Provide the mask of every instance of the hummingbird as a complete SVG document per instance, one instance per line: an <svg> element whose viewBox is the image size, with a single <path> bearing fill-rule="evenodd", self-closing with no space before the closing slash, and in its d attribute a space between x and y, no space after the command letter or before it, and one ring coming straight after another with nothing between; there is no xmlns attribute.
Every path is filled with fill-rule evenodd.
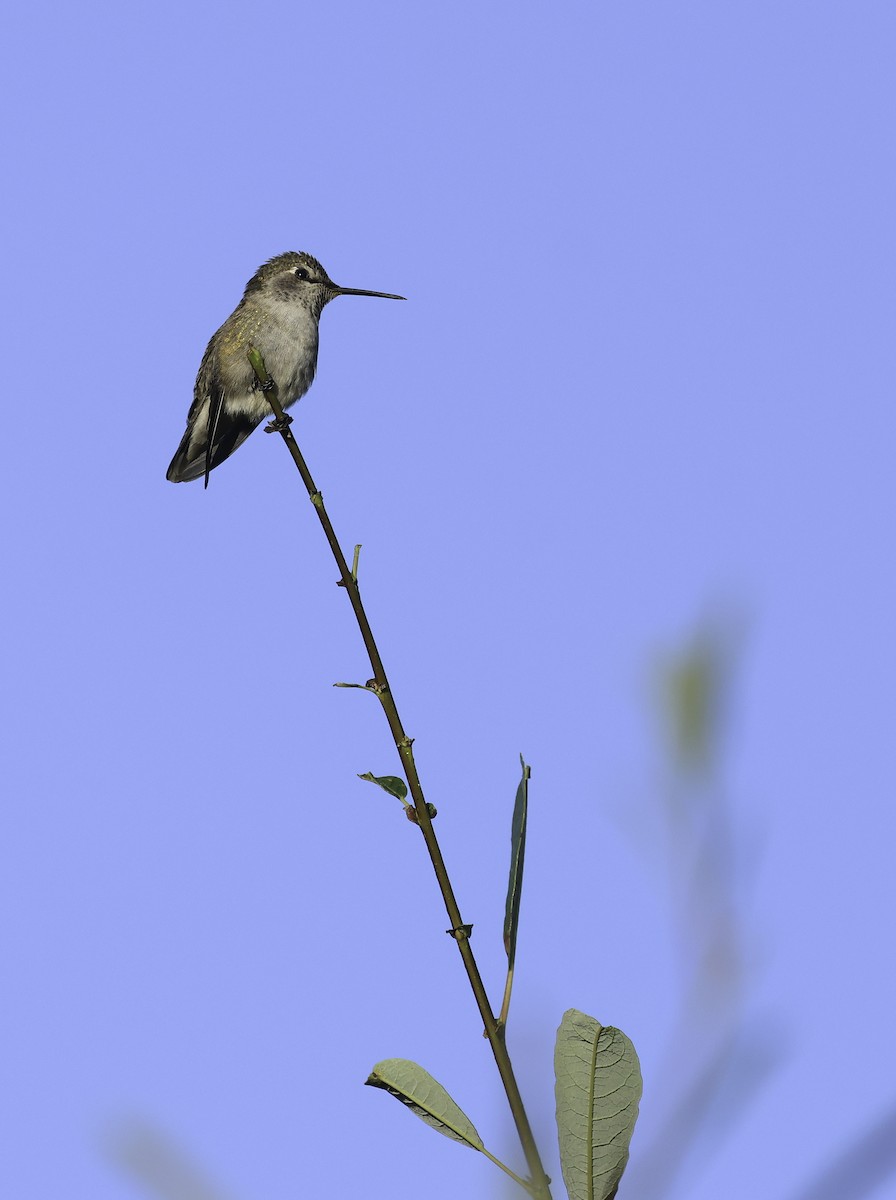
<svg viewBox="0 0 896 1200"><path fill-rule="evenodd" d="M321 264L306 252L285 252L262 264L248 283L240 303L209 341L199 368L185 433L166 473L171 482L191 481L203 477L207 488L210 471L231 455L264 419L274 416L246 354L252 344L262 353L269 374L277 384L282 407L287 409L309 391L317 366L320 315L326 304L339 295L360 295L402 300L402 296L339 286L332 281Z"/></svg>

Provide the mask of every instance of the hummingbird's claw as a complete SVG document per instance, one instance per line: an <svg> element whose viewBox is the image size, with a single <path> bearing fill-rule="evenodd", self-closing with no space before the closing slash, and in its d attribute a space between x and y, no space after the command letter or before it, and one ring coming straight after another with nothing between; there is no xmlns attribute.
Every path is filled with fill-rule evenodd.
<svg viewBox="0 0 896 1200"><path fill-rule="evenodd" d="M292 416L285 412L282 419L272 419L268 424L264 426L264 432L269 433L282 432L288 428L293 422Z"/></svg>

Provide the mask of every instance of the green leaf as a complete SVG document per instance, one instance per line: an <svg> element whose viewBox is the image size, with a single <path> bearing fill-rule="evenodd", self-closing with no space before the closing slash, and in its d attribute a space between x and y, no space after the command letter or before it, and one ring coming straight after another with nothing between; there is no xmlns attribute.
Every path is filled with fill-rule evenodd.
<svg viewBox="0 0 896 1200"><path fill-rule="evenodd" d="M419 1065L408 1060L392 1058L377 1063L365 1084L384 1089L408 1107L427 1124L445 1136L484 1153L484 1146L473 1124L441 1085Z"/></svg>
<svg viewBox="0 0 896 1200"><path fill-rule="evenodd" d="M520 907L527 825L528 783L531 772L530 767L526 765L521 754L520 758L522 777L517 789L512 821L511 844L511 856L503 932L504 947L508 957L510 970L514 965Z"/></svg>
<svg viewBox="0 0 896 1200"><path fill-rule="evenodd" d="M398 777L390 776L378 777L369 772L357 776L362 780L369 781L376 784L398 799L404 801L407 795L408 790L404 780Z"/></svg>
<svg viewBox="0 0 896 1200"><path fill-rule="evenodd" d="M630 1040L619 1029L601 1026L595 1019L571 1008L564 1015L558 1030L555 1050L556 1110L562 1170L570 1200L607 1200L614 1195L629 1157L629 1144L637 1117L642 1084L638 1057Z"/></svg>

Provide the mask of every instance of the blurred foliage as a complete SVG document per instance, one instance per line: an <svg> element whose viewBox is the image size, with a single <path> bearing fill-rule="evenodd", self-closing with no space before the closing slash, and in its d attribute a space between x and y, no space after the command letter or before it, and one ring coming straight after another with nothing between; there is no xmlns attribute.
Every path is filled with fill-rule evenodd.
<svg viewBox="0 0 896 1200"><path fill-rule="evenodd" d="M757 1011L751 997L753 947L756 936L746 917L743 894L749 881L749 840L737 824L724 776L724 742L743 624L727 614L702 620L680 650L662 657L655 675L657 707L668 755L662 783L655 792L650 824L664 825L662 843L673 917L684 966L679 1012L652 1102L666 1113L646 1146L637 1148L625 1180L625 1193L641 1200L666 1200L691 1194L704 1164L755 1101L783 1057L784 1045L776 1015ZM896 1171L896 1106L875 1126L840 1153L795 1200L860 1200ZM770 1192L766 1174L757 1170L756 1186Z"/></svg>
<svg viewBox="0 0 896 1200"><path fill-rule="evenodd" d="M195 1165L170 1137L144 1121L131 1121L116 1128L107 1139L107 1150L113 1161L142 1186L144 1191L160 1200L228 1200L224 1193L211 1185L200 1168Z"/></svg>

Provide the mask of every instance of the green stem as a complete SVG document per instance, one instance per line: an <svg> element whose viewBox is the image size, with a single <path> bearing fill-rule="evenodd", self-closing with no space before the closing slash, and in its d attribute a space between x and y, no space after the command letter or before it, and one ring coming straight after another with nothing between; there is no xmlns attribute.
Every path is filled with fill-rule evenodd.
<svg viewBox="0 0 896 1200"><path fill-rule="evenodd" d="M483 1154L530 1194L534 1194L531 1186L528 1181L523 1179L505 1164L484 1147L484 1146L480 1148Z"/></svg>
<svg viewBox="0 0 896 1200"><path fill-rule="evenodd" d="M526 1159L531 1179L528 1188L536 1200L551 1200L549 1181L544 1170L504 1041L503 1030L494 1016L464 925L427 807L412 751L412 739L405 733L380 655L361 600L359 585L347 563L317 488L289 426L285 424L276 384L268 373L260 353L250 345L248 356L277 420L277 427L296 465L322 526L340 573L339 584L347 591L373 671L373 689L378 695L404 768L419 827L428 850L450 922L450 930L459 950L499 1072Z"/></svg>

